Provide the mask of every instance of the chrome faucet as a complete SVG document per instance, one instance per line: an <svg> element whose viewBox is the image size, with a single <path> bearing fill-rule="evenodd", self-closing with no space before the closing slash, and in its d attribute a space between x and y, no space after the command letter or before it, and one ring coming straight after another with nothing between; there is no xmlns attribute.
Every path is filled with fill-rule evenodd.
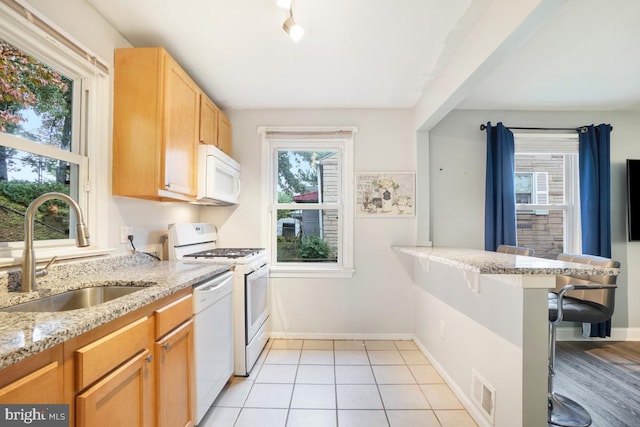
<svg viewBox="0 0 640 427"><path fill-rule="evenodd" d="M22 259L21 286L21 292L30 292L36 290L36 277L46 274L46 269L51 265L55 258L50 261L44 269L36 271L35 265L36 261L35 252L33 248L34 221L36 212L39 206L48 200L57 199L66 201L75 212L77 220L76 229L76 246L81 247L89 246L89 239L88 230L85 224L81 210L78 204L69 196L63 193L53 192L44 194L33 200L26 210L24 227L25 239Z"/></svg>

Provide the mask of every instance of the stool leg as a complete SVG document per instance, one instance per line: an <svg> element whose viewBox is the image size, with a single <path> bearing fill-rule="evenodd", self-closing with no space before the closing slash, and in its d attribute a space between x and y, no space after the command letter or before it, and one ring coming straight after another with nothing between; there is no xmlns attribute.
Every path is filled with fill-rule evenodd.
<svg viewBox="0 0 640 427"><path fill-rule="evenodd" d="M549 361L548 384L548 421L550 425L566 427L587 427L591 425L592 420L589 414L581 405L565 396L558 394L553 391L553 378L555 374L556 338L556 332L557 324L554 322L549 322L550 327L549 338Z"/></svg>
<svg viewBox="0 0 640 427"><path fill-rule="evenodd" d="M553 379L555 375L554 367L555 367L556 340L556 329L557 325L553 322L549 322L549 345L548 368L548 394L550 397L553 393Z"/></svg>

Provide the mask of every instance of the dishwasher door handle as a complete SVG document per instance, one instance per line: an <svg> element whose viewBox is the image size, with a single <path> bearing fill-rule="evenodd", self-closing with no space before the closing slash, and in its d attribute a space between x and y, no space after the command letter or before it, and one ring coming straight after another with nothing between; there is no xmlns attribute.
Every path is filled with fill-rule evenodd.
<svg viewBox="0 0 640 427"><path fill-rule="evenodd" d="M207 285L200 287L196 288L196 292L205 294L209 293L213 293L217 291L224 286L230 281L234 278L230 275L229 277L225 279L218 283Z"/></svg>

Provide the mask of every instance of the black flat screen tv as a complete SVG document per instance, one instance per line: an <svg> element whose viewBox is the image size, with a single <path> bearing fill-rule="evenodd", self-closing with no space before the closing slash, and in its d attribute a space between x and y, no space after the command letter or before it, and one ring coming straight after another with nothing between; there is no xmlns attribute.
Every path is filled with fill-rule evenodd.
<svg viewBox="0 0 640 427"><path fill-rule="evenodd" d="M640 160L636 159L627 159L627 206L628 210L627 214L628 220L628 237L629 241L640 241Z"/></svg>

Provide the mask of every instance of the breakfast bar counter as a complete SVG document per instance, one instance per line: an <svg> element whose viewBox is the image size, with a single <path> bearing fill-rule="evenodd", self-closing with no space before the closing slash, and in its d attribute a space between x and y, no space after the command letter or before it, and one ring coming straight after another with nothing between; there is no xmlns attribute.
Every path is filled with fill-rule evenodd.
<svg viewBox="0 0 640 427"><path fill-rule="evenodd" d="M616 268L603 268L581 264L472 249L443 247L393 246L399 258L406 266L415 284L414 307L414 340L481 426L516 426L537 427L547 425L548 292L555 287L557 275L618 275Z"/></svg>
<svg viewBox="0 0 640 427"><path fill-rule="evenodd" d="M617 275L620 271L615 268L605 268L594 266L554 260L473 249L446 247L402 246L391 246L397 251L411 255L419 259L432 261L455 267L461 270L483 274L510 274L533 275Z"/></svg>

